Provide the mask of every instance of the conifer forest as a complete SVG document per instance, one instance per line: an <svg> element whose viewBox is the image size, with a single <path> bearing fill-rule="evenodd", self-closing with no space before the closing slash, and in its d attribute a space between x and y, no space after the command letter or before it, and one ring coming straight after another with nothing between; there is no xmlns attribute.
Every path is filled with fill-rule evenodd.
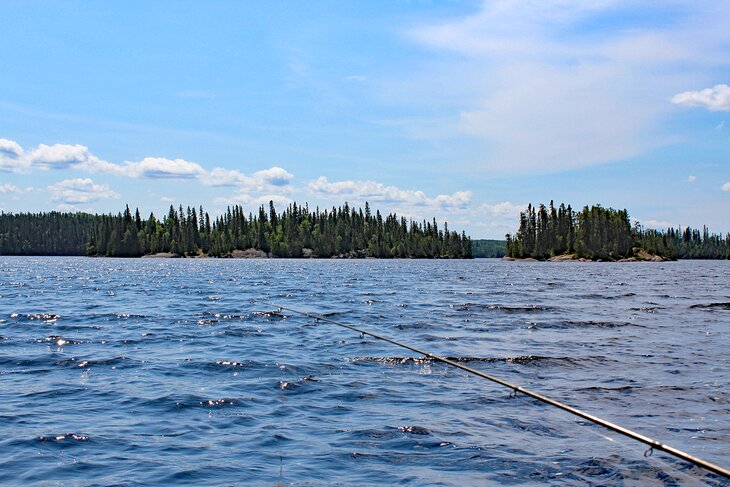
<svg viewBox="0 0 730 487"><path fill-rule="evenodd" d="M724 236L710 233L706 227L701 230L689 228L670 228L666 231L643 228L638 222L632 225L627 211L608 208L597 205L584 207L580 212L576 212L569 206L562 204L556 209L552 201L547 207L542 203L537 209L531 204L520 216L519 229L515 235L506 235L507 256L515 258L531 258L542 260L561 255L571 254L579 258L609 260L634 257L643 251L648 255L658 256L668 259L730 259L730 235Z"/></svg>
<svg viewBox="0 0 730 487"><path fill-rule="evenodd" d="M255 214L245 212L242 206L229 207L224 214L212 219L202 208L171 208L160 220L153 214L143 219L137 209L133 214L129 207L117 215L95 215L84 213L40 213L0 214L0 255L75 255L133 257L159 253L170 253L182 256L196 256L227 257L235 250L255 249L273 257L334 257L421 258L471 258L472 240L463 232L450 231L447 224L440 228L435 220L417 222L392 214L384 216L377 210L373 215L367 202L364 209L351 208L347 203L338 208L310 211L307 205L291 204L280 213L270 201L268 209L262 205Z"/></svg>

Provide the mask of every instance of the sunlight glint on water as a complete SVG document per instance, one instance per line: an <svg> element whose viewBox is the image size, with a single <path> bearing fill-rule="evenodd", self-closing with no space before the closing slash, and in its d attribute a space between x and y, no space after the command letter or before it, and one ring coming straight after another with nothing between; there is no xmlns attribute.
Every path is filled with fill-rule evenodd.
<svg viewBox="0 0 730 487"><path fill-rule="evenodd" d="M456 261L150 260L0 257L0 480L0 484L67 482L153 484L277 484L302 483L453 485L492 483L544 484L565 481L579 484L723 482L703 471L659 454L644 458L644 447L524 397L510 398L508 390L353 333L286 313L281 317L256 300L267 299L328 315L465 362L470 366L530 388L725 466L730 442L730 359L728 355L730 316L730 262L612 263L507 263L492 260Z"/></svg>

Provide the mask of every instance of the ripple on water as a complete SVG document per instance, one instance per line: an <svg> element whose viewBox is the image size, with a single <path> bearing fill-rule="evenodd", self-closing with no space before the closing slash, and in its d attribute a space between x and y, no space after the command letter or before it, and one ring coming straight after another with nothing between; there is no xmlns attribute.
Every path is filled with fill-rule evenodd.
<svg viewBox="0 0 730 487"><path fill-rule="evenodd" d="M534 322L528 323L528 329L568 329L591 328L617 328L630 326L631 327L644 327L640 323L623 321L616 321L576 320L558 320L554 321Z"/></svg>
<svg viewBox="0 0 730 487"><path fill-rule="evenodd" d="M710 311L717 310L724 310L722 311L730 310L730 302L716 302L712 303L699 304L691 305L690 308Z"/></svg>
<svg viewBox="0 0 730 487"><path fill-rule="evenodd" d="M145 259L0 258L0 485L59 483L138 485L208 484L295 485L626 485L729 484L663 455L644 459L642 448L524 396L476 378L410 352L268 305L269 300L352 324L420 348L425 347L456 362L537 391L721 464L726 464L730 430L726 421L730 396L728 349L728 262L679 262L658 266L513 264L499 261L378 261L181 259L155 262Z"/></svg>
<svg viewBox="0 0 730 487"><path fill-rule="evenodd" d="M604 362L608 359L602 356L580 357L553 357L530 355L525 356L503 357L471 357L453 356L443 357L448 360L459 363L501 363L523 365L546 366L544 365L559 366L575 366L587 362ZM418 364L429 364L439 362L438 360L428 357L405 357L401 356L385 357L369 357L365 356L351 358L350 362L375 362L387 365Z"/></svg>

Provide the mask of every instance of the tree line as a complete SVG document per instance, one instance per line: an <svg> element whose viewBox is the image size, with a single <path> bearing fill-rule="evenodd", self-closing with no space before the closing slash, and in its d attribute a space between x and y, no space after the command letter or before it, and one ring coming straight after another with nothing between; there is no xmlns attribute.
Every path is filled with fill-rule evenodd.
<svg viewBox="0 0 730 487"><path fill-rule="evenodd" d="M472 256L475 258L500 258L506 256L506 243L504 240L484 239L474 239L472 242Z"/></svg>
<svg viewBox="0 0 730 487"><path fill-rule="evenodd" d="M537 208L530 204L525 212L521 212L519 229L514 235L506 234L506 252L509 257L520 258L532 258L543 260L554 256L571 254L579 258L613 260L638 256L641 251L668 259L730 259L730 235L710 234L706 227L701 231L689 228L663 231L643 228L637 221L632 227L627 210L617 210L596 205L590 207L586 206L579 212L563 204L556 208L551 200L549 205L540 204Z"/></svg>
<svg viewBox="0 0 730 487"><path fill-rule="evenodd" d="M466 234L450 231L446 222L441 229L435 220L418 222L391 214L384 216L377 210L373 215L367 202L363 208L353 209L346 203L340 207L311 211L307 205L291 204L280 213L270 201L268 209L262 205L255 214L245 212L241 206L228 207L225 213L212 219L201 207L171 208L161 220L151 213L145 220L137 209L133 214L128 206L118 214L93 215L84 213L42 213L0 214L0 255L80 255L130 257L166 252L183 256L205 255L225 258L236 250L255 249L276 257L333 257L424 258L471 258L472 242Z"/></svg>

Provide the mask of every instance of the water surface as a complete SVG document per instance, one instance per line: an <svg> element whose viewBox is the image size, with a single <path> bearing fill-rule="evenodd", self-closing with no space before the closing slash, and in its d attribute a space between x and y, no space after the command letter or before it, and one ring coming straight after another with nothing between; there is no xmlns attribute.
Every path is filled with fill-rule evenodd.
<svg viewBox="0 0 730 487"><path fill-rule="evenodd" d="M510 397L509 390L370 338L290 313L274 314L263 299L332 317L461 361L727 467L730 448L730 285L730 261L654 263L511 263L503 261L180 260L0 257L0 484L4 485L311 484L512 485L576 484L729 485L717 477L659 452L645 458L646 447L523 396Z"/></svg>

